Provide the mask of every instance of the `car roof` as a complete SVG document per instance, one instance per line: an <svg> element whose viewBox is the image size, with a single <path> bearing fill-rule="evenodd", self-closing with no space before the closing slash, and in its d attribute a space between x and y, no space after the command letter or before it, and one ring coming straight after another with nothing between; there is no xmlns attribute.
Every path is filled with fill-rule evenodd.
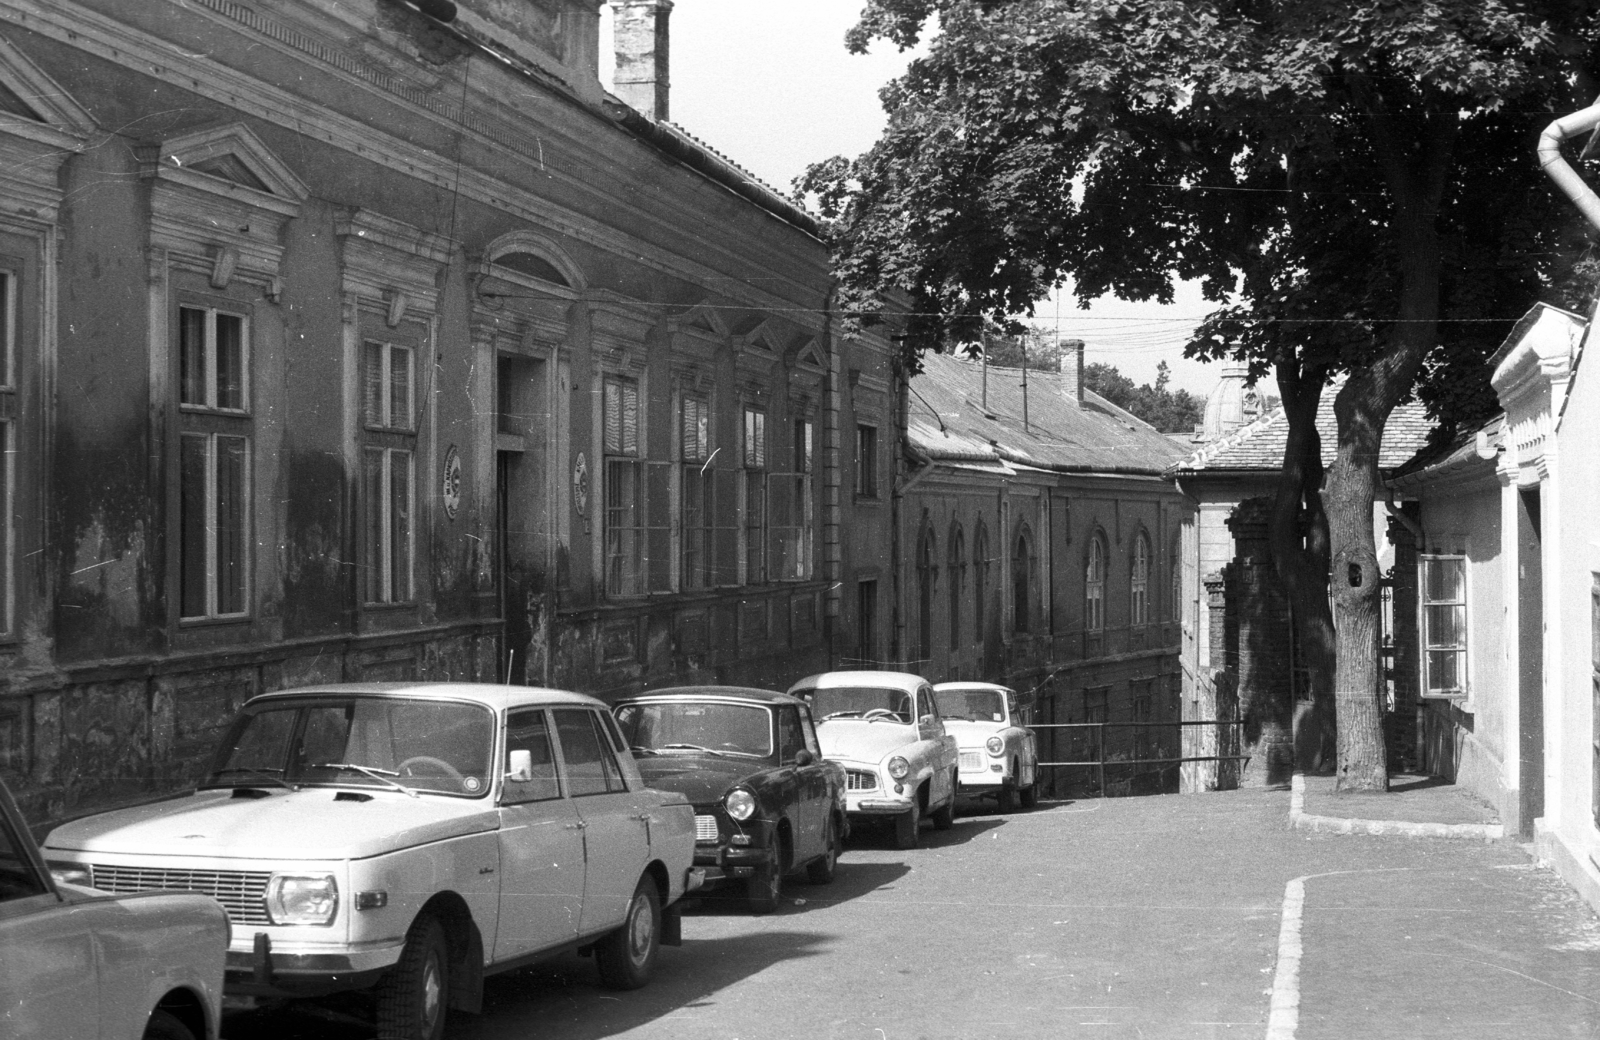
<svg viewBox="0 0 1600 1040"><path fill-rule="evenodd" d="M314 685L276 691L251 698L247 704L275 699L325 695L352 695L407 699L444 699L479 703L497 711L516 707L566 705L605 707L604 702L586 694L549 688L481 683L441 682L357 682Z"/></svg>
<svg viewBox="0 0 1600 1040"><path fill-rule="evenodd" d="M819 689L845 687L879 687L914 691L926 684L926 680L921 676L913 673L883 670L861 670L857 671L834 671L816 674L800 680L791 687L791 691L798 689Z"/></svg>
<svg viewBox="0 0 1600 1040"><path fill-rule="evenodd" d="M952 690L991 690L1009 692L1016 692L1011 688L1000 684L978 681L956 681L934 684L935 691Z"/></svg>
<svg viewBox="0 0 1600 1040"><path fill-rule="evenodd" d="M651 700L668 700L711 699L757 702L769 705L803 703L789 694L766 689L729 686L707 685L703 686L682 686L649 690L639 694L619 698L617 704Z"/></svg>

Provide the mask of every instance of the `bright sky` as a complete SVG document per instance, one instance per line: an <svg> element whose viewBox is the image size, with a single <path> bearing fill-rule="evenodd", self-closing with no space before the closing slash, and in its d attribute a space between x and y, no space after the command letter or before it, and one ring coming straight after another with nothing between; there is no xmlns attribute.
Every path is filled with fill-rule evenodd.
<svg viewBox="0 0 1600 1040"><path fill-rule="evenodd" d="M863 0L676 0L671 16L671 112L672 120L783 192L808 165L835 155L855 156L871 146L885 122L877 90L903 70L907 57L881 42L866 56L848 54L842 40L863 6ZM1182 286L1171 308L1103 299L1087 312L1079 309L1069 294L1057 303L1043 300L1036 310L1034 323L1059 326L1061 337L1085 339L1087 362L1110 362L1137 383L1153 383L1158 362L1166 359L1172 370L1172 386L1205 396L1220 375L1218 367L1182 359L1181 348L1193 323L1207 311L1196 286ZM602 8L602 78L609 82L609 7Z"/></svg>

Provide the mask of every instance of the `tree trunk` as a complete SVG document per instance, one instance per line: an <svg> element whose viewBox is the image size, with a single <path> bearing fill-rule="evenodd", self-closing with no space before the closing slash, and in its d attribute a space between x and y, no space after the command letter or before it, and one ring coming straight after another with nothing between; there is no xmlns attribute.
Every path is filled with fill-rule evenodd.
<svg viewBox="0 0 1600 1040"><path fill-rule="evenodd" d="M1298 664L1305 669L1310 695L1308 707L1292 704L1296 769L1305 772L1330 771L1335 761L1336 704L1334 695L1335 633L1328 597L1329 556L1328 523L1322 500L1323 467L1316 419L1327 374L1327 365L1303 365L1292 356L1277 363L1277 377L1287 424L1285 457L1276 488L1270 519L1270 543L1275 569L1290 601L1300 657Z"/></svg>

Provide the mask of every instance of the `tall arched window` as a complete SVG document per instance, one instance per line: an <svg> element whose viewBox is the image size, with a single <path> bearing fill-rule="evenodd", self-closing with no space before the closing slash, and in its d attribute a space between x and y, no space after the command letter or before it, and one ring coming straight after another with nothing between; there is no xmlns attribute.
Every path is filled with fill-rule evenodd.
<svg viewBox="0 0 1600 1040"><path fill-rule="evenodd" d="M919 549L917 565L918 569L919 600L918 659L925 661L932 658L934 587L936 573L935 564L935 537L931 528L925 528Z"/></svg>
<svg viewBox="0 0 1600 1040"><path fill-rule="evenodd" d="M947 561L949 596L949 644L952 652L961 645L961 599L964 594L965 562L964 535L959 523L952 522Z"/></svg>
<svg viewBox="0 0 1600 1040"><path fill-rule="evenodd" d="M1139 531L1135 538L1131 560L1130 585L1130 625L1141 628L1149 623L1149 604L1150 550L1149 541L1144 531Z"/></svg>
<svg viewBox="0 0 1600 1040"><path fill-rule="evenodd" d="M1105 618L1104 605L1105 573L1107 553L1103 534L1097 531L1090 537L1085 576L1085 630L1090 633L1099 633L1104 630Z"/></svg>
<svg viewBox="0 0 1600 1040"><path fill-rule="evenodd" d="M1032 592L1031 577L1033 572L1032 543L1030 532L1025 524L1018 528L1012 561L1012 576L1014 603L1014 632L1025 633L1030 631L1031 621L1030 606L1032 602Z"/></svg>
<svg viewBox="0 0 1600 1040"><path fill-rule="evenodd" d="M975 532L973 557L974 595L974 619L975 641L981 646L985 640L986 608L989 572L989 552L987 530L980 520Z"/></svg>

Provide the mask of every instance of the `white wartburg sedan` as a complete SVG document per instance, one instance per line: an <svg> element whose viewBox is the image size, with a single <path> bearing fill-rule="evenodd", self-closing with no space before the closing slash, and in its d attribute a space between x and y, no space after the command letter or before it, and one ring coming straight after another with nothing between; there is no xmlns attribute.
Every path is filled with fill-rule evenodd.
<svg viewBox="0 0 1600 1040"><path fill-rule="evenodd" d="M796 683L788 692L809 701L823 757L840 763L846 770L846 809L852 824L875 819L893 821L897 848L916 846L922 816L930 816L937 830L952 827L957 784L958 756L957 739L947 733L931 685L915 674L887 671L837 671L810 676Z"/></svg>
<svg viewBox="0 0 1600 1040"><path fill-rule="evenodd" d="M682 795L647 790L606 706L589 696L552 690L467 684L416 685L370 683L300 689L259 696L247 702L222 743L209 774L195 793L69 823L48 835L45 852L54 869L105 890L188 889L213 895L226 907L233 929L225 982L230 998L294 997L372 988L379 1035L388 1038L438 1040L449 1008L479 1011L483 976L566 950L593 951L603 981L617 989L641 986L652 972L660 942L678 942L679 899L693 883L694 812Z"/></svg>
<svg viewBox="0 0 1600 1040"><path fill-rule="evenodd" d="M4 785L0 783L0 1036L22 1038L101 1038L111 1040L216 1040L220 1023L225 952L229 941L229 925L222 909L213 899L187 893L151 892L121 897L54 880Z"/></svg>
<svg viewBox="0 0 1600 1040"><path fill-rule="evenodd" d="M1037 747L1034 733L1023 722L1019 694L1007 687L985 682L951 682L934 685L934 692L948 730L956 736L960 750L959 788L963 795L995 796L1000 813L1014 812L1018 805L1030 809L1037 803Z"/></svg>

